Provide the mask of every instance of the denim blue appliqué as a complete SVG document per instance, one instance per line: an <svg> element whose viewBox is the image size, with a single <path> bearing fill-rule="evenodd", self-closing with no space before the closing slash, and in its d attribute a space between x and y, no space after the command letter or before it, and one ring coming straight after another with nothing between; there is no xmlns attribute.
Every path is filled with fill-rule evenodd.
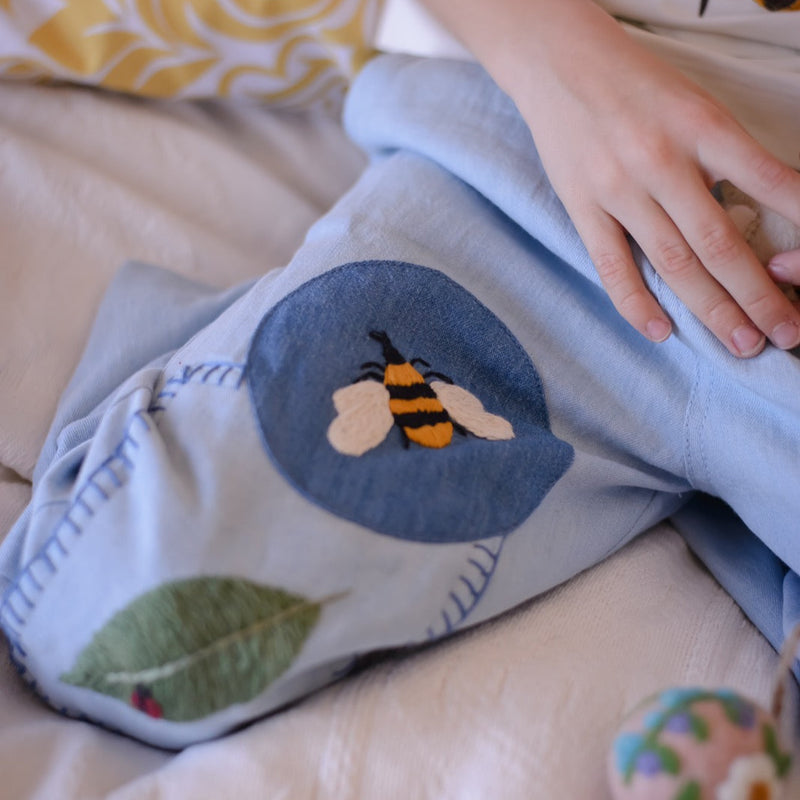
<svg viewBox="0 0 800 800"><path fill-rule="evenodd" d="M407 540L436 543L475 541L511 532L534 511L572 462L574 449L551 432L542 384L533 362L506 326L469 292L438 270L404 262L368 261L345 264L301 286L277 304L262 319L253 338L247 360L247 382L265 446L274 463L303 495L334 513L378 532ZM445 377L477 398L488 413L504 418L513 428L513 438L492 441L472 434L467 428L454 432L448 446L433 448L410 442L399 424L389 426L381 442L359 456L345 455L334 448L325 434L337 414L332 398L335 391L350 385L370 370L378 383L384 353L374 332L385 332L405 360L423 364L418 370Z"/></svg>

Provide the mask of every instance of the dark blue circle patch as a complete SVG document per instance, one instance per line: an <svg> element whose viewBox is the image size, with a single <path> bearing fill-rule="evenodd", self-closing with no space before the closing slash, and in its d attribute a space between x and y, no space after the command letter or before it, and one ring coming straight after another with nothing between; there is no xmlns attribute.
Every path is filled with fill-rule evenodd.
<svg viewBox="0 0 800 800"><path fill-rule="evenodd" d="M469 292L439 271L405 262L370 261L346 264L305 283L273 307L260 322L248 353L247 380L265 446L277 467L303 495L333 513L380 533L408 540L435 543L474 541L511 532L533 512L573 460L573 448L550 431L542 383L530 358L504 324Z"/></svg>

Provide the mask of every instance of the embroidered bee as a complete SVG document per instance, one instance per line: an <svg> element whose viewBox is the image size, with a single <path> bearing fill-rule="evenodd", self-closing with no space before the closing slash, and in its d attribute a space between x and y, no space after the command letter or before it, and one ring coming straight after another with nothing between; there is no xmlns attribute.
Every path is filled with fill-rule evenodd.
<svg viewBox="0 0 800 800"><path fill-rule="evenodd" d="M428 362L419 358L408 360L397 350L384 331L371 331L368 336L381 344L384 363L368 362L361 365L363 372L354 382L335 391L332 398L337 415L328 429L327 436L331 446L344 455L359 456L381 444L394 425L398 427L402 435L404 447L408 448L412 442L424 447L437 449L450 445L454 431L466 436L468 432L480 438L499 441L515 438L512 425L503 417L487 412L479 399L446 376L431 370ZM425 368L426 372L420 372L415 365Z"/></svg>

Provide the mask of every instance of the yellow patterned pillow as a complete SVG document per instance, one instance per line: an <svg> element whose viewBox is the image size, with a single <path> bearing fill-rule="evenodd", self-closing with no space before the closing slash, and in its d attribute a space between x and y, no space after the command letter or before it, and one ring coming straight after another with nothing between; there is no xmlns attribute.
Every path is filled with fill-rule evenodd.
<svg viewBox="0 0 800 800"><path fill-rule="evenodd" d="M92 84L115 90L157 97L198 97L243 95L282 105L302 105L339 98L347 84L371 53L370 44L383 0L0 0L0 76L43 77Z"/></svg>

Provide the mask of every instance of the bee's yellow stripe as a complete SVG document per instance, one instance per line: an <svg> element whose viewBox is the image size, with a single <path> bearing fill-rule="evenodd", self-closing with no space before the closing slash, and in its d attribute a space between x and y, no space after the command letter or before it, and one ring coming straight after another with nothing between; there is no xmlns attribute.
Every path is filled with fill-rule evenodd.
<svg viewBox="0 0 800 800"><path fill-rule="evenodd" d="M434 397L422 397L411 399L402 399L394 398L389 401L389 408L393 414L407 414L423 412L441 412L444 410L440 401Z"/></svg>
<svg viewBox="0 0 800 800"><path fill-rule="evenodd" d="M449 445L452 439L453 430L453 426L451 422L442 422L431 425L427 425L416 428L411 428L405 427L404 431L408 439L422 446L430 448L441 448Z"/></svg>
<svg viewBox="0 0 800 800"><path fill-rule="evenodd" d="M388 364L385 369L384 376L384 381L385 385L407 386L424 383L424 379L420 373L409 363L406 362L402 364Z"/></svg>

